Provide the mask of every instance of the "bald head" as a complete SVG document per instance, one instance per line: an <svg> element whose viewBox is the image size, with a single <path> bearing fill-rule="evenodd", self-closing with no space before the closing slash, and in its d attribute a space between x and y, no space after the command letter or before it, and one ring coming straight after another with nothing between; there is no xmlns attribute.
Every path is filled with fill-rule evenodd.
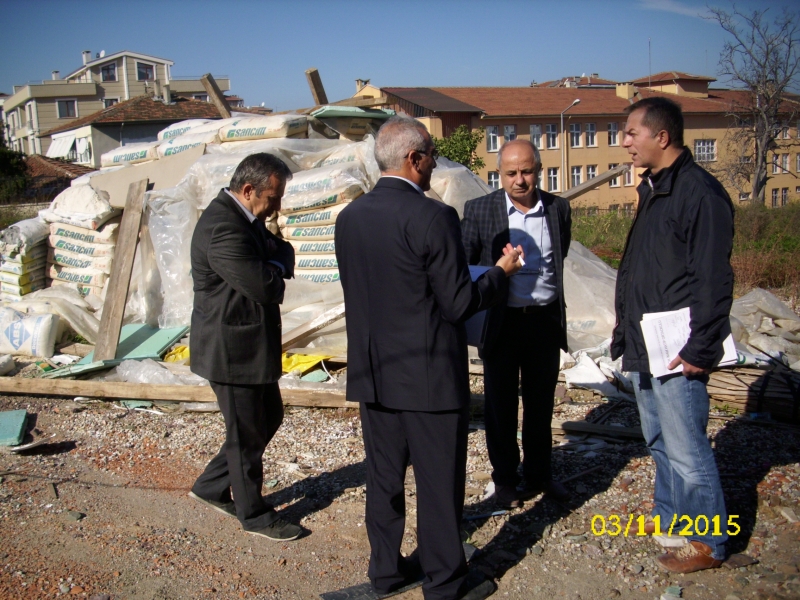
<svg viewBox="0 0 800 600"><path fill-rule="evenodd" d="M520 207L532 208L536 201L536 189L541 163L538 151L534 145L526 140L513 140L503 145L498 154L498 167L502 186L512 201Z"/></svg>
<svg viewBox="0 0 800 600"><path fill-rule="evenodd" d="M541 165L540 152L533 143L524 139L515 139L504 144L500 149L497 156L497 164L498 170L502 170L502 162L504 154L507 150L516 149L523 152L526 150L531 153L534 161L540 168Z"/></svg>

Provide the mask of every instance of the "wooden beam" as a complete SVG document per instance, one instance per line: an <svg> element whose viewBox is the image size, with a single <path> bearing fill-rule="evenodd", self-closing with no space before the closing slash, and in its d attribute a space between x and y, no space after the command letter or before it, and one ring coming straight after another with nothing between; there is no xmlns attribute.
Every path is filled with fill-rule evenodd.
<svg viewBox="0 0 800 600"><path fill-rule="evenodd" d="M312 68L305 71L307 79L315 104L320 105L324 105L328 104L328 100L321 79L319 72L316 68Z"/></svg>
<svg viewBox="0 0 800 600"><path fill-rule="evenodd" d="M138 241L142 217L144 196L148 183L147 178L130 184L124 211L120 224L111 275L108 285L95 348L94 361L113 360L116 355L136 248Z"/></svg>
<svg viewBox="0 0 800 600"><path fill-rule="evenodd" d="M334 102L328 104L335 106L347 106L367 108L370 107L384 106L390 104L390 102L386 96L381 96L377 98L350 98Z"/></svg>
<svg viewBox="0 0 800 600"><path fill-rule="evenodd" d="M620 427L590 423L583 421L559 421L553 420L551 423L551 429L555 432L598 434L620 438L643 439L643 434L640 427Z"/></svg>
<svg viewBox="0 0 800 600"><path fill-rule="evenodd" d="M0 393L25 395L64 396L70 397L81 396L112 400L117 399L159 400L187 402L216 402L216 397L212 389L208 386L174 385L163 385L83 380L60 380L0 377ZM344 395L331 392L289 389L280 391L285 405L293 406L330 408L357 408L359 403L347 401Z"/></svg>
<svg viewBox="0 0 800 600"><path fill-rule="evenodd" d="M213 77L209 72L201 77L201 82L208 94L210 99L219 111L222 118L231 118L231 109L228 103Z"/></svg>
<svg viewBox="0 0 800 600"><path fill-rule="evenodd" d="M308 338L316 332L341 319L345 316L345 305L342 303L323 313L314 319L282 335L282 351L286 351L290 347Z"/></svg>
<svg viewBox="0 0 800 600"><path fill-rule="evenodd" d="M589 180L558 195L570 201L590 191L611 180L627 171L628 167L624 164L616 167L601 174L594 178Z"/></svg>

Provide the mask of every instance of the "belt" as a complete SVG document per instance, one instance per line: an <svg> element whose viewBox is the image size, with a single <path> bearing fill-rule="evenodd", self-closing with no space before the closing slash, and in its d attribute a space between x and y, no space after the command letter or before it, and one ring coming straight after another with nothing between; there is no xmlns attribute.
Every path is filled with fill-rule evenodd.
<svg viewBox="0 0 800 600"><path fill-rule="evenodd" d="M506 310L515 312L523 314L538 314L551 311L557 306L557 301L554 301L549 304L545 305L530 305L522 307L513 307L507 306Z"/></svg>

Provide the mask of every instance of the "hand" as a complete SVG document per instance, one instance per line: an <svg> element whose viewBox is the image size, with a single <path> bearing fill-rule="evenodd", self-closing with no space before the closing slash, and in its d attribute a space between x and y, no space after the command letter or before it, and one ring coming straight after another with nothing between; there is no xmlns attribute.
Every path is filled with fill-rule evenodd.
<svg viewBox="0 0 800 600"><path fill-rule="evenodd" d="M677 356L669 363L668 367L670 370L675 369L678 365L683 364L683 370L682 372L685 377L696 377L702 375L707 375L711 373L710 369L705 369L692 365L684 360L679 356Z"/></svg>
<svg viewBox="0 0 800 600"><path fill-rule="evenodd" d="M503 255L495 264L503 269L507 277L516 273L523 267L519 259L522 257L524 258L524 253L521 246L515 248L508 243L504 249L503 247Z"/></svg>

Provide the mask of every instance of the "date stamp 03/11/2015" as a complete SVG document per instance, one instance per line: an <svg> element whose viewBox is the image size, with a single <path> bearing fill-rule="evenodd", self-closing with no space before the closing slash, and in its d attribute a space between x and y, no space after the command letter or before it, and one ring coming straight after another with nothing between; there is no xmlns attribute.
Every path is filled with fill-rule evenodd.
<svg viewBox="0 0 800 600"><path fill-rule="evenodd" d="M721 518L718 514L710 518L704 515L699 515L694 518L686 515L680 516L676 514L672 518L666 530L662 529L661 515L656 515L652 517L654 527L653 536L667 535L690 536L703 536L710 535L716 537L720 537L724 535L735 536L740 533L742 527L736 522L740 515L728 515L727 523L723 523ZM611 515L607 517L600 515L593 515L591 522L591 530L594 536L608 535L612 537L633 535L643 537L648 535L645 531L646 516L629 514L624 522L624 515ZM630 532L634 524L634 533Z"/></svg>

